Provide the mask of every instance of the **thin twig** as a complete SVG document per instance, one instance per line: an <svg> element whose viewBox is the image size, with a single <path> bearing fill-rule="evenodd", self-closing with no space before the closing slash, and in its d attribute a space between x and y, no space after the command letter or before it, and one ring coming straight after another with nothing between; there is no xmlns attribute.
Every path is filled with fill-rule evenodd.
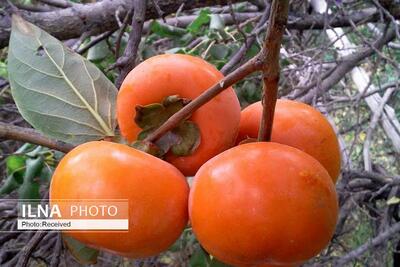
<svg viewBox="0 0 400 267"><path fill-rule="evenodd" d="M106 39L112 35L114 31L109 31L92 38L92 39L88 44L83 47L76 49L76 52L80 54L84 54L87 51L92 47L99 43L100 42Z"/></svg>
<svg viewBox="0 0 400 267"><path fill-rule="evenodd" d="M381 117L384 110L384 108L394 90L394 88L392 87L386 91L379 105L377 110L373 113L371 121L369 127L367 131L365 140L363 146L363 150L364 168L367 172L372 170L372 165L370 155L370 146L372 141L373 133Z"/></svg>
<svg viewBox="0 0 400 267"><path fill-rule="evenodd" d="M332 88L338 82L343 78L346 73L347 73L360 63L364 59L372 55L378 50L379 50L385 45L394 39L396 36L394 29L390 29L370 47L363 49L342 58L339 63L332 71L328 71L329 75L322 74L323 78L319 86L312 85L306 94L299 99L300 101L310 103L314 97L321 95Z"/></svg>
<svg viewBox="0 0 400 267"><path fill-rule="evenodd" d="M29 259L32 253L39 243L45 236L48 232L43 231L39 231L35 233L35 234L21 251L21 255L19 257L18 262L16 266L22 267L26 267L28 265Z"/></svg>
<svg viewBox="0 0 400 267"><path fill-rule="evenodd" d="M235 25L237 30L242 36L244 40L244 44L247 45L247 36L245 32L244 32L239 24L238 20L236 18L235 10L234 10L232 2L231 4L230 2L229 7L230 13L232 17L233 22Z"/></svg>
<svg viewBox="0 0 400 267"><path fill-rule="evenodd" d="M376 247L390 239L396 236L397 236L398 232L400 232L400 222L399 222L389 227L386 231L382 232L377 236L375 238L371 239L356 249L347 254L336 261L333 265L334 266L344 266L349 262L353 260L361 257L365 252L374 247Z"/></svg>
<svg viewBox="0 0 400 267"><path fill-rule="evenodd" d="M266 38L263 49L264 60L263 61L263 97L262 101L263 109L262 118L260 124L258 136L258 141L269 141L271 137L272 127L275 107L277 98L279 78L280 73L279 58L281 44L284 31L286 26L288 16L289 0L274 0L271 5L271 9Z"/></svg>
<svg viewBox="0 0 400 267"><path fill-rule="evenodd" d="M62 249L63 244L62 243L62 238L61 233L58 233L56 239L56 244L54 249L53 256L52 258L49 266L51 267L55 267L59 266L60 257Z"/></svg>
<svg viewBox="0 0 400 267"><path fill-rule="evenodd" d="M165 14L160 7L157 1L158 0L152 0L152 2L159 16L163 21L164 23L166 22L165 19Z"/></svg>
<svg viewBox="0 0 400 267"><path fill-rule="evenodd" d="M130 10L126 15L120 28L115 44L115 58L117 59L119 58L119 54L121 45L121 41L127 26L130 18L132 15L132 10Z"/></svg>
<svg viewBox="0 0 400 267"><path fill-rule="evenodd" d="M398 175L385 175L378 173L370 171L366 171L348 170L350 171L346 171L342 174L348 176L352 179L357 178L367 178L372 180L380 184L390 184L394 185L396 184L400 184L400 176Z"/></svg>
<svg viewBox="0 0 400 267"><path fill-rule="evenodd" d="M237 64L241 62L249 48L250 48L256 39L257 35L257 30L265 24L269 16L270 12L270 6L268 5L264 11L259 21L253 30L251 35L245 40L245 42L239 49L231 58L221 69L221 72L225 75L231 71Z"/></svg>
<svg viewBox="0 0 400 267"><path fill-rule="evenodd" d="M51 139L44 136L35 130L33 129L16 126L1 122L0 123L0 138L15 140L31 143L44 146L53 149L66 153L75 147L71 144L65 143L61 141Z"/></svg>
<svg viewBox="0 0 400 267"><path fill-rule="evenodd" d="M122 82L130 71L132 70L135 65L137 55L139 46L141 39L144 21L146 12L147 0L134 0L134 8L132 22L132 29L128 39L128 42L123 55L118 61L123 62L123 65L121 69L118 78L116 79L116 83L117 89L122 83Z"/></svg>
<svg viewBox="0 0 400 267"><path fill-rule="evenodd" d="M90 31L87 31L83 33L76 41L71 47L71 49L75 51L76 52L77 52L82 43L86 40L85 39L91 36Z"/></svg>

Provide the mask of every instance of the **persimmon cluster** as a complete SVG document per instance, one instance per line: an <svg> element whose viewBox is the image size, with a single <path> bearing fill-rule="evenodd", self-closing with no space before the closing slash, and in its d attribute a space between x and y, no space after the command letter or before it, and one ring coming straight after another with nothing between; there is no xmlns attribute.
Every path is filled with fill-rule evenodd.
<svg viewBox="0 0 400 267"><path fill-rule="evenodd" d="M117 98L117 114L120 131L127 144L99 141L82 144L67 154L58 165L51 182L50 199L129 199L129 231L120 233L106 232L68 232L67 234L90 246L128 257L141 258L155 255L167 249L177 240L188 222L202 247L215 258L234 266L297 266L320 253L329 242L333 235L338 215L338 203L335 186L340 170L340 153L337 138L327 119L317 110L305 104L287 100L278 100L274 116L271 142L255 142L262 114L262 106L260 102L253 104L241 111L238 99L233 89L229 88L197 110L188 118L155 142L145 142L147 136L161 125L170 117L223 77L219 71L202 59L185 55L163 55L150 58L131 71L122 84ZM194 176L194 183L190 189L185 176Z"/></svg>

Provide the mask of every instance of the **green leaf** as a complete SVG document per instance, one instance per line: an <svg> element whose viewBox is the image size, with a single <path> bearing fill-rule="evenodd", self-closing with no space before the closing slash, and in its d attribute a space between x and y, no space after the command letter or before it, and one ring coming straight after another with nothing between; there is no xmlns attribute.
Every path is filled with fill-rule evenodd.
<svg viewBox="0 0 400 267"><path fill-rule="evenodd" d="M214 44L210 49L210 53L212 57L218 60L221 60L226 59L229 54L229 49L226 45L218 44Z"/></svg>
<svg viewBox="0 0 400 267"><path fill-rule="evenodd" d="M103 40L88 50L87 59L91 61L101 60L104 59L111 54L111 52L108 47L107 42L104 40Z"/></svg>
<svg viewBox="0 0 400 267"><path fill-rule="evenodd" d="M4 62L0 61L0 77L5 78L3 79L7 79L8 75L7 68L7 64Z"/></svg>
<svg viewBox="0 0 400 267"><path fill-rule="evenodd" d="M147 59L156 55L157 55L157 51L151 46L146 46L148 45L144 46L143 51L142 50L143 59Z"/></svg>
<svg viewBox="0 0 400 267"><path fill-rule="evenodd" d="M209 9L202 9L196 19L189 24L186 29L190 32L195 34L200 32L202 26L209 23L210 21L210 15L211 13Z"/></svg>
<svg viewBox="0 0 400 267"><path fill-rule="evenodd" d="M33 145L32 150L25 152L25 155L32 158L39 156L40 156L43 148L40 146L34 146Z"/></svg>
<svg viewBox="0 0 400 267"><path fill-rule="evenodd" d="M233 9L234 11L239 13L240 12L246 12L246 10L248 7L247 3L245 2L241 3L238 3L233 5Z"/></svg>
<svg viewBox="0 0 400 267"><path fill-rule="evenodd" d="M115 111L115 104L117 92L116 88L96 66L68 48L61 42L44 31L14 14L13 16L8 58L8 68L11 90L18 109L24 118L35 128L47 136L75 144L81 143L92 140L97 140L107 136L113 136L116 124Z"/></svg>
<svg viewBox="0 0 400 267"><path fill-rule="evenodd" d="M40 182L47 184L50 182L54 171L53 168L52 168L48 166L44 166L41 171L40 176L39 174L40 180Z"/></svg>
<svg viewBox="0 0 400 267"><path fill-rule="evenodd" d="M18 188L19 199L40 199L39 186L40 188L39 180L42 169L44 165L44 160L41 156L36 158L30 158L26 160L26 169L22 185Z"/></svg>
<svg viewBox="0 0 400 267"><path fill-rule="evenodd" d="M66 246L71 254L78 262L79 263L83 265L89 264L93 264L97 263L97 259L99 252L98 250L88 247L84 244L75 239L64 234L63 235L63 239Z"/></svg>
<svg viewBox="0 0 400 267"><path fill-rule="evenodd" d="M218 260L214 257L213 257L210 262L209 267L231 267L231 266L224 263Z"/></svg>
<svg viewBox="0 0 400 267"><path fill-rule="evenodd" d="M192 255L190 259L189 263L191 267L208 267L209 257L209 255L199 246L198 246Z"/></svg>
<svg viewBox="0 0 400 267"><path fill-rule="evenodd" d="M0 188L0 196L10 193L16 189L23 183L23 179L25 171L25 167L26 159L24 156L16 155L11 155L6 158L6 163L7 177L2 184Z"/></svg>
<svg viewBox="0 0 400 267"><path fill-rule="evenodd" d="M150 29L152 32L162 37L169 37L173 38L180 37L187 33L186 30L182 29L183 28L176 27L157 21L153 21L151 24Z"/></svg>
<svg viewBox="0 0 400 267"><path fill-rule="evenodd" d="M216 14L211 14L210 27L210 29L214 30L221 31L224 29L225 25L224 21L220 15Z"/></svg>
<svg viewBox="0 0 400 267"><path fill-rule="evenodd" d="M255 56L260 50L260 46L259 48L258 44L253 44L248 50L246 54L246 58L251 58Z"/></svg>
<svg viewBox="0 0 400 267"><path fill-rule="evenodd" d="M23 174L24 171L23 168L25 165L26 159L24 156L18 155L11 155L6 158L7 174L16 173Z"/></svg>
<svg viewBox="0 0 400 267"><path fill-rule="evenodd" d="M11 174L7 176L0 188L0 196L2 196L8 194L12 192L20 186L20 184L17 180L15 176L12 174Z"/></svg>
<svg viewBox="0 0 400 267"><path fill-rule="evenodd" d="M29 143L26 143L24 144L19 148L18 149L15 153L18 154L22 154L27 152L28 151L32 150L32 149L36 146Z"/></svg>

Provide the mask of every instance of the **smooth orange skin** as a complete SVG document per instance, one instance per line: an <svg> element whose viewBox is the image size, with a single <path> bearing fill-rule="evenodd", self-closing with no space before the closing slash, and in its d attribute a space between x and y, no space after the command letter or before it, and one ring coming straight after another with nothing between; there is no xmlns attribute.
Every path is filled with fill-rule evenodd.
<svg viewBox="0 0 400 267"><path fill-rule="evenodd" d="M326 118L316 109L304 103L288 100L278 100L276 105L271 140L273 142L284 144L297 148L309 154L319 161L326 169L335 183L340 173L340 166L341 162L340 155L340 147L335 132ZM237 143L247 138L257 138L260 123L262 115L262 106L261 102L256 102L246 108L242 111L238 138Z"/></svg>
<svg viewBox="0 0 400 267"><path fill-rule="evenodd" d="M199 58L186 55L172 54L170 55L159 55L146 60L133 69L125 79L120 89L117 100L117 115L121 134L130 142L134 141L141 130L134 121L136 105L144 105L161 102L166 96L175 95L193 100L204 91L224 77L214 66ZM195 122L200 129L201 137L201 143L193 154L182 157L167 155L167 160L188 176L194 175L200 166L209 159L234 145L238 130L240 119L240 105L236 95L232 88L228 88L199 109L194 112L190 120Z"/></svg>
<svg viewBox="0 0 400 267"><path fill-rule="evenodd" d="M61 160L52 178L50 189L51 204L57 203L57 199L129 199L129 232L65 232L70 236L88 245L124 256L136 258L142 258L158 254L169 248L180 235L187 223L188 217L187 205L189 190L185 177L172 165L148 154L121 144L101 141L83 144L72 150Z"/></svg>
<svg viewBox="0 0 400 267"><path fill-rule="evenodd" d="M329 242L334 232L338 214L338 203L334 185L328 173L319 162L309 155L295 148L280 144L279 143L247 143L228 150L213 158L201 167L195 177L189 197L189 215L193 230L198 240L209 253L225 263L237 266L255 265L259 264L292 265L300 264L318 254Z"/></svg>

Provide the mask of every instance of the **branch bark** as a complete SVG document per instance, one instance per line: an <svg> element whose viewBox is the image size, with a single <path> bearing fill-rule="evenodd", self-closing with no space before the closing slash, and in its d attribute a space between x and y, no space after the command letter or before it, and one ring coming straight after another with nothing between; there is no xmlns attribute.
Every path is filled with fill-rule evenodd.
<svg viewBox="0 0 400 267"><path fill-rule="evenodd" d="M260 124L258 136L258 141L270 141L271 137L273 120L278 91L278 87L280 71L279 58L283 34L285 29L288 17L289 1L287 0L274 0L272 3L266 38L262 51L264 56L262 69L263 73L263 96L262 100L263 110L262 118Z"/></svg>
<svg viewBox="0 0 400 267"><path fill-rule="evenodd" d="M114 31L118 29L118 23L115 14L117 13L123 18L127 11L134 8L134 4L132 0L103 0L103 1L87 4L73 4L72 7L48 12L32 12L19 10L21 16L28 21L38 26L57 38L63 40L80 37L84 32L89 32L93 35L98 35L107 31ZM216 1L206 0L201 1L193 0L162 0L158 5L166 15L173 13L182 5L184 10L220 4L224 5L231 2L239 2L242 0L220 0ZM0 17L0 48L7 46L9 41L11 20L10 19L11 10L7 0L0 0L0 6L6 7L5 11L1 11L4 15ZM152 3L149 3L146 10L146 19L152 19L158 18L158 14Z"/></svg>
<svg viewBox="0 0 400 267"><path fill-rule="evenodd" d="M0 123L0 138L15 140L26 142L43 146L60 151L66 153L73 149L74 145L55 140L46 137L41 134L33 129L16 126L1 122Z"/></svg>
<svg viewBox="0 0 400 267"><path fill-rule="evenodd" d="M54 11L46 12L32 12L20 10L21 15L28 21L38 26L57 38L63 40L80 37L84 32L90 31L91 35L98 35L108 31L114 31L118 29L118 23L115 16L117 12L122 18L127 11L133 9L133 2L130 0L103 0L103 1L87 4L74 4L70 7ZM327 26L336 27L346 27L355 24L379 21L381 18L379 11L375 8L368 8L345 15L340 15L336 14L326 15L317 14L302 16L290 16L287 27L290 29L307 30L305 29L323 29ZM221 5L237 2L241 2L241 0L198 1L192 0L164 0L158 4L163 11L165 15L173 13L183 4L183 10L188 10L196 8L220 4ZM0 6L6 7L1 11L0 18L0 48L6 47L9 41L11 20L10 17L12 12L8 4L7 0L0 0ZM158 18L158 14L152 3L149 3L146 12L146 19L152 19ZM393 18L400 19L400 7L390 10Z"/></svg>
<svg viewBox="0 0 400 267"><path fill-rule="evenodd" d="M28 265L30 256L39 243L44 237L47 233L48 232L42 231L37 231L31 240L27 243L21 251L20 253L21 253L16 266L25 267Z"/></svg>
<svg viewBox="0 0 400 267"><path fill-rule="evenodd" d="M136 60L138 52L138 50L142 35L143 25L145 17L147 2L146 0L133 0L135 8L133 12L132 25L132 29L128 39L128 42L122 57L118 59L117 66L119 62L123 62L119 75L116 81L117 88L119 87L126 76L132 70L135 65Z"/></svg>

